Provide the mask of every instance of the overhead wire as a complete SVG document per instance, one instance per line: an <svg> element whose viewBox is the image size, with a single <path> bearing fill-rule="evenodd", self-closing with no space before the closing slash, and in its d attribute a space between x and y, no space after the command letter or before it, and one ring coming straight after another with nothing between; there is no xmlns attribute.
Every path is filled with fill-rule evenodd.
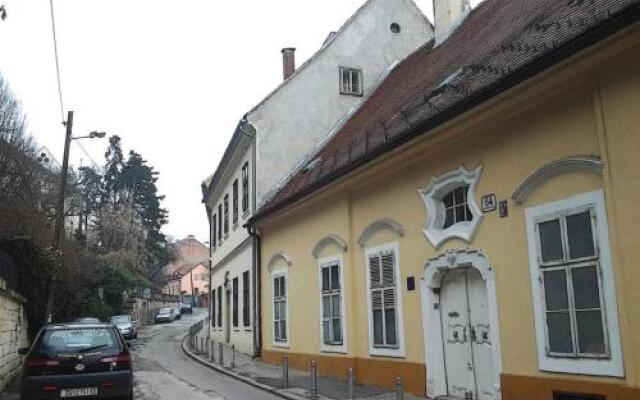
<svg viewBox="0 0 640 400"><path fill-rule="evenodd" d="M60 109L62 121L65 121L64 108L63 95L61 82L60 69L58 50L56 31L55 21L53 0L50 0L50 12L52 31L53 40L54 46L54 52L56 71Z"/></svg>

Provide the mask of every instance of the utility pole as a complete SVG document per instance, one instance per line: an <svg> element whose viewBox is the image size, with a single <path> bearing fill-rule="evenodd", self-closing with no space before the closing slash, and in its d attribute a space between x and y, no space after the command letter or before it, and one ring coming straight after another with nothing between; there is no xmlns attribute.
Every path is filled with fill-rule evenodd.
<svg viewBox="0 0 640 400"><path fill-rule="evenodd" d="M61 176L61 182L56 212L54 244L53 248L55 253L59 251L64 227L64 206L68 171L69 153L72 136L72 132L74 112L69 110L66 123L65 121L66 130L63 161ZM55 286L58 273L62 262L61 256L57 261L49 283L48 294L45 316L46 320L45 323L51 323L55 292Z"/></svg>

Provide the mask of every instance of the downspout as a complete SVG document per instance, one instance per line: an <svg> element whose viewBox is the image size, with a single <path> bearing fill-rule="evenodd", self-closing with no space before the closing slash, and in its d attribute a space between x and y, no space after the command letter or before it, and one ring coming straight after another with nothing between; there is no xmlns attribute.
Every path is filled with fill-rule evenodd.
<svg viewBox="0 0 640 400"><path fill-rule="evenodd" d="M249 234L252 238L252 273L253 299L253 352L254 358L261 358L261 340L262 336L261 315L261 245L260 238L255 227L251 224L245 225ZM254 127L247 121L247 115L245 115L240 125L240 131L246 136L251 139L251 148L252 152L251 159L251 170L250 181L252 189L251 192L251 216L255 215L257 207L257 197L256 193L257 186L256 182L257 162L257 133ZM252 132L245 130L246 125Z"/></svg>

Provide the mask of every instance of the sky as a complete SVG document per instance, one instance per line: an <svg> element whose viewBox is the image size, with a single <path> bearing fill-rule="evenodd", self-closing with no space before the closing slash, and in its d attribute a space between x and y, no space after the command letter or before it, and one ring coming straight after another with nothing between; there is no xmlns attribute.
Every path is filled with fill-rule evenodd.
<svg viewBox="0 0 640 400"><path fill-rule="evenodd" d="M192 234L205 243L208 239L208 225L200 188L203 179L214 172L239 119L282 81L281 48L295 46L297 66L317 51L330 31L335 31L363 4L365 0L232 0L53 0L62 84L63 112L58 95L49 0L0 0L6 6L8 18L0 23L0 70L23 105L28 118L30 131L38 142L48 148L58 160L62 159L64 128L61 123L68 110L74 110L74 135L84 135L94 130L120 136L126 153L132 149L141 154L160 173L159 192L166 196L163 206L169 210L169 224L162 230L176 240ZM107 140L91 139L71 146L71 163L76 166L96 163L103 166ZM417 4L432 21L432 0L417 0Z"/></svg>

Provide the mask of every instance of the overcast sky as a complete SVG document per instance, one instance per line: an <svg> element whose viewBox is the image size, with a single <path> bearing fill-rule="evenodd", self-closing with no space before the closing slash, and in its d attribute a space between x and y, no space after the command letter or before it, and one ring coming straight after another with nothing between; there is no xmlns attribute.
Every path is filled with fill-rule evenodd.
<svg viewBox="0 0 640 400"><path fill-rule="evenodd" d="M282 79L281 47L297 47L297 65L301 64L319 48L330 31L337 30L365 0L232 0L54 0L54 5L60 61L64 108L75 112L74 135L85 134L94 129L121 136L125 152L135 148L160 172L159 189L166 197L163 204L169 211L170 223L163 231L176 239L193 233L202 241L208 240L208 224L201 200L200 181L215 170L239 118L274 88ZM57 90L51 28L49 0L0 0L6 7L9 17L0 24L0 70L22 102L29 119L29 128L39 143L48 147L58 159L62 158L64 131ZM97 164L103 165L107 140L87 140L81 143ZM71 147L71 160L74 165L91 163L77 144ZM432 19L431 0L416 0L417 5Z"/></svg>

